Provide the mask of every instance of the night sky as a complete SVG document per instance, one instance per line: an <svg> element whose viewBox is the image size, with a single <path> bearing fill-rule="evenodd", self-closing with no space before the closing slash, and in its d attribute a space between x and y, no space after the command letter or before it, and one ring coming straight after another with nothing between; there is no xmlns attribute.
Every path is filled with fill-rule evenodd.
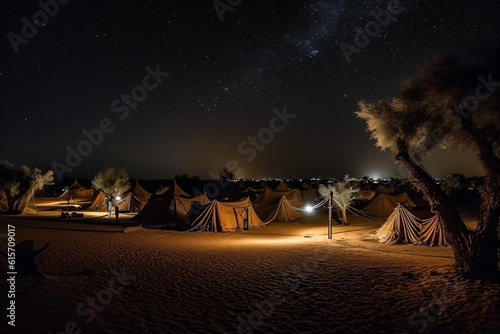
<svg viewBox="0 0 500 334"><path fill-rule="evenodd" d="M143 179L170 178L183 173L208 177L234 159L241 168L238 177L273 177L294 178L358 176L388 177L401 175L388 152L382 153L369 138L363 122L354 116L358 101L386 98L394 95L401 80L414 73L431 55L446 52L459 54L490 45L498 40L500 1L401 1L404 11L392 15L392 22L380 27L380 33L347 60L341 49L341 42L354 46L355 28L376 20L369 12L386 10L390 1L240 1L219 16L212 1L104 1L60 0L59 11L51 16L38 15L38 34L22 40L23 16L30 22L41 7L36 1L6 1L1 4L2 39L1 70L0 159L45 169L52 168L54 162L68 167L63 176L90 177L107 166L126 167L132 177ZM430 157L429 169L436 177L454 171L472 175L481 171L478 165L468 162L470 158L439 154ZM86 139L83 130L93 133L96 144L79 145L86 155L71 168L66 161L67 148L74 149ZM259 136L263 139L253 149L248 136ZM288 115L283 126L276 113L283 115L284 107ZM108 133L90 130L101 127Z"/></svg>

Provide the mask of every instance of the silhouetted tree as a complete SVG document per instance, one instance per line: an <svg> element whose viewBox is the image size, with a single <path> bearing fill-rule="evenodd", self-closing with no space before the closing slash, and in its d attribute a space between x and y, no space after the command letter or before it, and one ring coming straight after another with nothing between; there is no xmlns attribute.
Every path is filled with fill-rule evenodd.
<svg viewBox="0 0 500 334"><path fill-rule="evenodd" d="M217 172L217 179L224 181L228 181L233 180L235 179L235 175L234 171L233 171L227 167L224 167Z"/></svg>
<svg viewBox="0 0 500 334"><path fill-rule="evenodd" d="M444 224L445 235L454 252L456 270L466 277L476 278L498 276L498 243L497 230L500 213L500 145L499 82L493 81L500 79L498 51L493 57L480 57L481 62L472 62L445 56L433 59L416 75L403 82L399 96L389 101L361 102L357 115L366 121L367 127L378 147L391 150L397 163L402 164L413 186L422 193L431 206L431 210L439 216ZM485 176L480 190L481 196L481 206L477 229L473 231L467 230L455 205L422 165L424 158L437 148L472 150L477 156L482 165Z"/></svg>
<svg viewBox="0 0 500 334"><path fill-rule="evenodd" d="M0 187L4 192L7 199L8 208L8 212L13 213L21 213L37 190L41 190L44 186L53 182L53 171L51 170L44 173L38 168L30 168L23 165L18 168L8 161L0 161Z"/></svg>

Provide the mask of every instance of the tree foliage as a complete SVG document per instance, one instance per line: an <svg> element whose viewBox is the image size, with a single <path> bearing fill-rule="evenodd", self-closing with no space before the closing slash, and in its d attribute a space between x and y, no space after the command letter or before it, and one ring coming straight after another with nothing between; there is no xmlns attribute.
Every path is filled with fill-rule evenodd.
<svg viewBox="0 0 500 334"><path fill-rule="evenodd" d="M347 225L347 209L353 202L359 198L359 180L354 178L350 178L349 175L346 175L343 180L337 182L332 185L324 186L326 185L321 185L317 188L319 192L322 197L328 197L332 192L332 202L334 207L342 211L343 219L343 223Z"/></svg>
<svg viewBox="0 0 500 334"><path fill-rule="evenodd" d="M14 164L7 161L0 161L0 189L3 190L7 199L8 207L8 212L15 212L19 213L23 211L30 199L34 196L35 192L41 190L45 185L53 183L54 178L52 169L44 173L38 168L30 168L26 166L15 167Z"/></svg>
<svg viewBox="0 0 500 334"><path fill-rule="evenodd" d="M500 96L499 92L500 82L499 60L497 49L492 56L482 55L476 58L460 59L449 56L435 57L416 74L403 82L398 95L390 100L359 103L358 117L364 119L371 136L382 150L389 149L397 162L402 164L413 186L424 194L434 212L439 215L444 224L446 236L454 250L457 270L463 274L471 277L475 276L494 275L498 274L497 237L497 229L500 212ZM477 231L472 232L467 230L457 209L444 191L436 185L431 176L422 165L425 158L437 148L448 149L467 149L475 152L482 165L485 176L481 191L481 209Z"/></svg>
<svg viewBox="0 0 500 334"><path fill-rule="evenodd" d="M106 195L114 197L119 196L129 190L131 186L129 178L128 173L125 168L120 168L108 167L108 168L100 172L93 178L92 182L92 186L97 190L102 191Z"/></svg>

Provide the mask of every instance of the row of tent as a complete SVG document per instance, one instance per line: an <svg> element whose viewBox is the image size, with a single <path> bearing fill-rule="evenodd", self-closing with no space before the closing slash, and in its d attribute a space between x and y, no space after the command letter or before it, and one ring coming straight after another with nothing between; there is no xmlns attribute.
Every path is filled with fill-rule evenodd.
<svg viewBox="0 0 500 334"><path fill-rule="evenodd" d="M152 195L142 211L134 218L146 224L163 223L181 224L187 229L199 230L204 229L215 231L229 231L243 228L246 223L250 227L262 226L266 223L272 221L291 221L302 217L301 209L305 206L299 190L278 191L266 189L252 202L248 196L237 200L226 199L222 200L210 199L204 194L194 197L190 197L174 181L174 185L161 195Z"/></svg>

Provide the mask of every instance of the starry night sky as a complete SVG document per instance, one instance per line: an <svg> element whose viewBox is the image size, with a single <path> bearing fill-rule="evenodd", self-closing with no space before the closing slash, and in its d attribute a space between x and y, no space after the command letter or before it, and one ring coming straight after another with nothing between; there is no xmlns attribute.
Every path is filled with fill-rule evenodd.
<svg viewBox="0 0 500 334"><path fill-rule="evenodd" d="M69 1L38 30L38 34L19 46L16 54L7 35L11 32L20 36L24 16L31 22L33 14L41 9L36 1L6 1L1 4L2 39L1 68L0 158L19 164L49 169L54 161L65 164L67 146L74 148L85 138L81 131L97 128L102 120L108 118L114 128L72 171L63 175L73 177L92 177L94 173L108 166L126 167L132 177L143 179L168 178L184 173L208 177L210 171L217 171L234 159L241 167L240 177L281 177L285 178L340 177L348 173L355 176L399 176L389 152L382 153L369 138L362 121L354 117L358 101L388 98L395 94L401 80L414 73L429 57L442 52L462 53L490 45L499 39L500 1L400 1L406 10L399 14L348 63L341 50L340 43L354 45L355 27L363 27L374 19L369 12L387 9L389 1L334 1L318 0L296 1L243 1L232 10L224 12L221 21L211 0L184 1ZM143 83L147 66L153 69L157 67L170 74L134 108L129 107L129 115L113 112L111 104ZM285 106L288 113L296 115L249 163L250 154L240 154L249 136L256 136L274 117L273 108L282 111ZM437 177L452 171L475 175L481 169L463 157L437 153L428 166Z"/></svg>

